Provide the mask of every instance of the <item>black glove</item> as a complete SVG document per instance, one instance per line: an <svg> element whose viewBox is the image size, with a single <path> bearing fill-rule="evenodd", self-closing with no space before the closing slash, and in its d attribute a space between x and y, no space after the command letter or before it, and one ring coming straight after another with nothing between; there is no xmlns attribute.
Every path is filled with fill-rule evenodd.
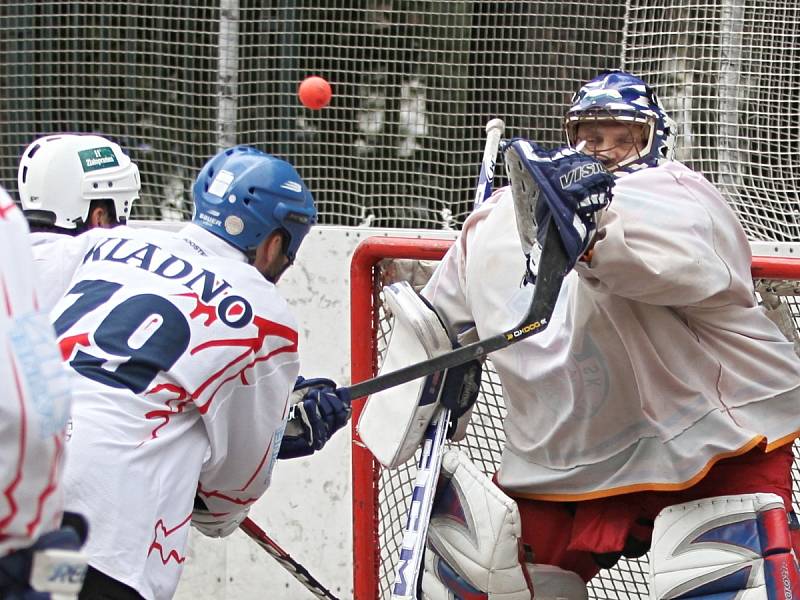
<svg viewBox="0 0 800 600"><path fill-rule="evenodd" d="M293 404L278 456L279 460L309 455L323 447L334 433L344 426L349 420L351 413L351 399L347 388L337 388L335 382L325 378L306 379L299 377L295 385L292 395Z"/></svg>

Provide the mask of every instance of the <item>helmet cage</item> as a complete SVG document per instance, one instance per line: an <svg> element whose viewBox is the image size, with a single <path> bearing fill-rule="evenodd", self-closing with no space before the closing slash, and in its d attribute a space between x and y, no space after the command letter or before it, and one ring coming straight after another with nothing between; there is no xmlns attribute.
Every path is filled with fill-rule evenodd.
<svg viewBox="0 0 800 600"><path fill-rule="evenodd" d="M601 109L576 114L568 115L565 119L564 129L569 147L576 149L580 143L577 137L579 125L591 122L608 122L621 123L630 126L636 124L642 125L645 129L646 135L644 143L640 149L635 139L631 142L636 150L633 154L608 167L609 172L620 170L635 163L642 163L639 169L652 165L644 164L652 153L656 130L656 119L641 112L633 113L614 113L608 110Z"/></svg>

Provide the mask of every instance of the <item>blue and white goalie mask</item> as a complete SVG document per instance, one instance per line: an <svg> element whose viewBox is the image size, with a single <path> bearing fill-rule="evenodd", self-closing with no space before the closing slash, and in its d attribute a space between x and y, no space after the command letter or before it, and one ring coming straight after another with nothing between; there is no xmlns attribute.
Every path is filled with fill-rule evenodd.
<svg viewBox="0 0 800 600"><path fill-rule="evenodd" d="M676 126L673 120L668 116L654 92L644 81L624 71L605 71L581 87L574 97L565 118L564 127L568 144L598 158L608 170L618 177L624 174L655 166L674 158Z"/></svg>

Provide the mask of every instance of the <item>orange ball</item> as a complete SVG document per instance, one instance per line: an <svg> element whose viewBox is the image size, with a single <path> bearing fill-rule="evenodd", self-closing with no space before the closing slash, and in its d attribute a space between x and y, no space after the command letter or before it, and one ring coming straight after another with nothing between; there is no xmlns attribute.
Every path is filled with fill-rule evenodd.
<svg viewBox="0 0 800 600"><path fill-rule="evenodd" d="M318 110L326 106L330 102L332 95L332 90L330 85L323 77L317 76L309 76L301 82L298 91L298 96L303 105L312 110Z"/></svg>

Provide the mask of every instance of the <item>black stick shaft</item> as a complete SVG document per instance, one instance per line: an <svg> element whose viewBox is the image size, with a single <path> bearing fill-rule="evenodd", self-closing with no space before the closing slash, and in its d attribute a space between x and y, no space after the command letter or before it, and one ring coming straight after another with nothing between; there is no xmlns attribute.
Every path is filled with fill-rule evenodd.
<svg viewBox="0 0 800 600"><path fill-rule="evenodd" d="M506 347L545 329L549 323L568 265L568 260L553 220L551 220L542 251L534 293L529 310L524 319L514 328L489 338L472 343L436 357L399 369L353 385L348 388L352 399L363 397L429 375L438 371L465 363L473 359L480 359L491 353Z"/></svg>
<svg viewBox="0 0 800 600"><path fill-rule="evenodd" d="M239 527L243 531L280 564L299 582L317 598L324 600L339 600L316 579L310 573L304 566L298 563L284 550L279 546L256 524L250 518L246 518Z"/></svg>

